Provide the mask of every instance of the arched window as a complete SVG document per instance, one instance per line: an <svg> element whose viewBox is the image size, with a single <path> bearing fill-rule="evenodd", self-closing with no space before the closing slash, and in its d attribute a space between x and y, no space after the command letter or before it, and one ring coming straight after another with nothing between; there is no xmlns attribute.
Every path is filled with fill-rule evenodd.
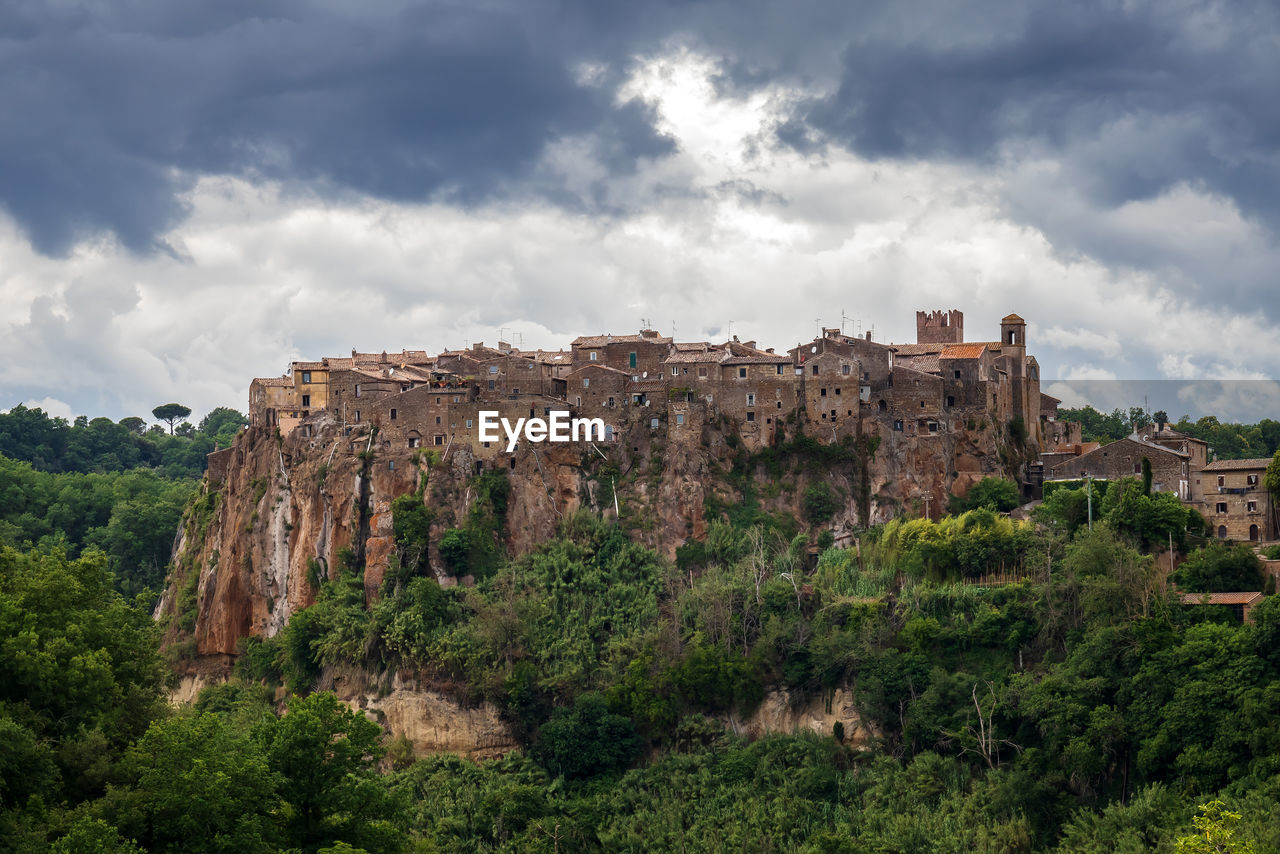
<svg viewBox="0 0 1280 854"><path fill-rule="evenodd" d="M881 413L887 411L887 404L885 400L881 399L878 402L878 409Z"/></svg>
<svg viewBox="0 0 1280 854"><path fill-rule="evenodd" d="M1218 538L1225 540L1227 537L1227 529L1225 525L1220 525L1218 528Z"/></svg>

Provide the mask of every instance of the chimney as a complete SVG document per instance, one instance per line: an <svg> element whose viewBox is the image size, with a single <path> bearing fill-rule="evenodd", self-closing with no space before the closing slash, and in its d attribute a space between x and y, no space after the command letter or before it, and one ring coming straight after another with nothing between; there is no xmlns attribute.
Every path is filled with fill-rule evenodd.
<svg viewBox="0 0 1280 854"><path fill-rule="evenodd" d="M872 339L872 334L870 330L869 330L865 332L865 340L867 341L871 341Z"/></svg>

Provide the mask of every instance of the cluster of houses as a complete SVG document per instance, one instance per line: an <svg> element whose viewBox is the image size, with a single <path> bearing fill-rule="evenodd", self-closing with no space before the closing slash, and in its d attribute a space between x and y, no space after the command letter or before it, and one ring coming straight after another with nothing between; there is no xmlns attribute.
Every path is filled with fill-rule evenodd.
<svg viewBox="0 0 1280 854"><path fill-rule="evenodd" d="M917 312L917 342L898 346L828 328L812 340L780 353L751 341L678 341L647 328L635 334L582 336L572 341L568 350L520 350L503 341L492 347L477 343L463 350L362 353L292 363L286 376L254 379L250 388L250 423L311 436L325 423L347 430L376 424L381 441L415 448L468 443L476 459L493 463L506 454L504 443L481 440L478 412L486 409L513 420L568 409L573 417L602 419L607 442L638 428L664 431L670 438L697 437L709 419L730 419L747 449L768 447L786 424L802 419L809 434L828 442L872 430L925 438L957 431L981 417L1005 425L1019 421L1030 442L1040 443L1046 425L1054 419L1057 401L1039 393L1039 364L1026 352L1025 321L1014 313L1001 320L999 340L965 343L961 311Z"/></svg>
<svg viewBox="0 0 1280 854"><path fill-rule="evenodd" d="M1026 445L1043 451L1025 472L1031 490L1046 480L1140 476L1144 458L1151 466L1154 490L1171 492L1207 517L1219 538L1254 542L1276 538L1274 518L1262 480L1269 459L1211 461L1208 444L1158 423L1107 446L1082 442L1080 424L1057 420L1058 400L1040 391L1039 363L1027 351L1025 320L1013 313L1000 320L998 340L966 342L963 313L951 311L916 312L916 342L904 344L883 343L828 327L810 341L779 352L750 341L678 341L650 329L623 335L604 334L575 338L567 350L520 350L501 340L494 348L478 342L463 350L362 353L292 363L285 376L253 379L250 389L250 423L310 436L327 423L347 431L376 425L381 443L409 448L442 448L467 443L476 459L495 465L509 455L505 442L482 440L478 412L487 409L511 420L567 410L572 417L599 418L605 425L604 442L617 441L635 428L661 431L672 440L698 441L705 423L729 419L747 448L754 451L774 443L785 424L801 422L809 436L831 442L866 433L927 440L982 423L1021 427Z"/></svg>
<svg viewBox="0 0 1280 854"><path fill-rule="evenodd" d="M1204 516L1219 539L1255 543L1276 538L1275 519L1270 496L1264 486L1264 474L1271 460L1267 458L1211 461L1209 444L1159 423L1152 423L1126 438L1106 444L1065 441L1048 444L1041 456L1040 469L1045 480L1077 480L1085 478L1113 481L1123 477L1142 477L1144 459L1151 468L1153 491L1175 493L1183 503L1196 509Z"/></svg>

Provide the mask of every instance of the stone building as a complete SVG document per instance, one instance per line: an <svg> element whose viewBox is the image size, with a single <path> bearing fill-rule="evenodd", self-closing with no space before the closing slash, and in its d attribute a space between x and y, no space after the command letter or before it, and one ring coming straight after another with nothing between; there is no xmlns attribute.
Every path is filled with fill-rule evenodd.
<svg viewBox="0 0 1280 854"><path fill-rule="evenodd" d="M918 312L915 344L892 345L826 328L812 341L779 354L752 341L678 342L647 328L637 334L582 336L566 350L521 351L502 341L494 348L479 342L460 350L360 353L293 364L287 377L254 380L250 389L250 423L309 434L324 421L347 432L376 426L379 447L445 448L465 442L480 463L502 465L506 443L480 441L478 411L491 409L512 420L564 410L575 416L603 419L610 438L641 425L676 441L699 441L709 423L732 427L747 450L754 451L775 443L789 424L829 443L868 433L892 439L893 447L909 448L915 440L978 428L979 422L1006 425L1021 416L1034 443L1049 435L1058 443L1072 438L1071 430L1055 423L1057 401L1039 392L1038 365L1026 351L1025 322L1013 313L1001 319L999 341L966 342L961 311ZM950 464L930 480L929 491L957 474ZM979 472L978 463L968 459L966 472Z"/></svg>
<svg viewBox="0 0 1280 854"><path fill-rule="evenodd" d="M1175 493L1184 503L1192 500L1192 477L1191 458L1187 453L1145 440L1135 434L1131 436L1056 463L1046 473L1046 480L1071 480L1090 476L1097 479L1116 481L1123 477L1142 477L1142 459L1147 459L1152 467L1152 491Z"/></svg>
<svg viewBox="0 0 1280 854"><path fill-rule="evenodd" d="M1266 471L1271 459L1220 460L1205 465L1195 478L1195 490L1199 498L1199 509L1219 539L1255 542L1276 538L1275 517L1270 496L1263 486Z"/></svg>

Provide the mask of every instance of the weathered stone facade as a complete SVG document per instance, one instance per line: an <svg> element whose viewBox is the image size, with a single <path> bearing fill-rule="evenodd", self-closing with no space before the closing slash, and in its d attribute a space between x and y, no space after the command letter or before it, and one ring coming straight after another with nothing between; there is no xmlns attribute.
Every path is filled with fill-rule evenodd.
<svg viewBox="0 0 1280 854"><path fill-rule="evenodd" d="M1275 517L1270 496L1263 486L1265 471L1271 459L1222 460L1207 464L1195 477L1199 508L1218 539L1255 542L1276 538Z"/></svg>

